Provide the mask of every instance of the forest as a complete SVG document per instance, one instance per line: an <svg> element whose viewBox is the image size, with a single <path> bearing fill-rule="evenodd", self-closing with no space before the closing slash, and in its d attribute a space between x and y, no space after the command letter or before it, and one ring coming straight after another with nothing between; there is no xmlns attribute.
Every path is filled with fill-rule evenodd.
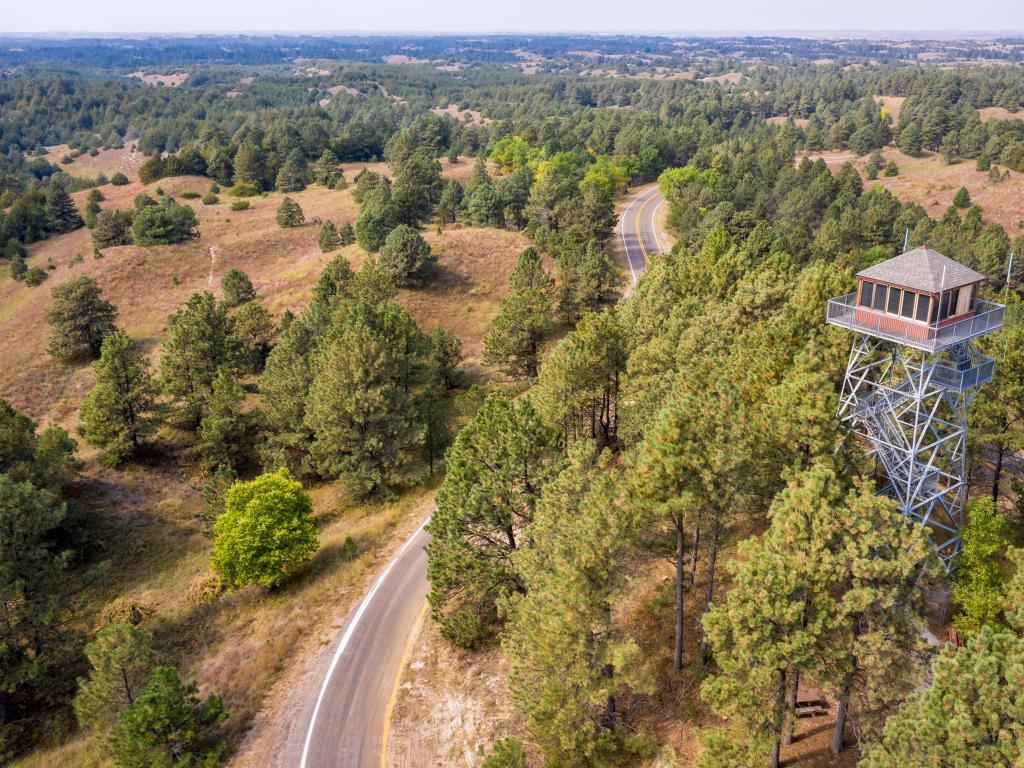
<svg viewBox="0 0 1024 768"><path fill-rule="evenodd" d="M224 649L264 624L291 646L314 643L329 615L297 623L289 605L325 607L339 573L351 597L421 502L432 508L427 553L429 619L445 646L467 665L498 658L513 720L477 751L485 768L540 766L1007 766L1024 761L1024 474L1024 257L1024 111L1023 45L735 38L514 37L156 38L135 48L115 39L0 41L0 356L0 761L19 766L212 766L240 761L292 659L281 645L222 666ZM853 291L855 272L924 244L980 272L984 297L1008 304L1004 328L977 341L996 371L970 408L968 519L954 573L940 568L925 532L879 494L865 446L835 418L850 336L825 323L826 300ZM651 257L635 287L624 274L615 231L624 195L646 185L663 195L673 247ZM801 754L800 691L813 687L828 706L823 763ZM909 186L919 168L960 173L964 186ZM218 237L242 241L247 227L258 235L246 262ZM940 49L958 68L921 64L917 52ZM458 247L480 254L479 274L465 275ZM154 67L177 84L147 83Z"/></svg>

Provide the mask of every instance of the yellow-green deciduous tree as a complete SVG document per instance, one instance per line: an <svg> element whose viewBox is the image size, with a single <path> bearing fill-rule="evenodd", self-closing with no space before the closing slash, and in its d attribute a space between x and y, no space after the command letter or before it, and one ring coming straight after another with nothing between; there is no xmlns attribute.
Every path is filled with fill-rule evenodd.
<svg viewBox="0 0 1024 768"><path fill-rule="evenodd" d="M211 565L229 588L236 589L252 584L258 584L271 588L281 585L301 566L309 560L317 548L316 526L311 514L311 501L299 482L292 479L285 469L276 472L263 474L251 482L238 482L227 491L224 513L215 522Z"/></svg>

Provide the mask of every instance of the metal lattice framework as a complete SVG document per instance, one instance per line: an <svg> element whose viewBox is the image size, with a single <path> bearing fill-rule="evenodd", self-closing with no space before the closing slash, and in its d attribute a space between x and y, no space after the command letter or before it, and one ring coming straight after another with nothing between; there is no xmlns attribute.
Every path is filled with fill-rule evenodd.
<svg viewBox="0 0 1024 768"><path fill-rule="evenodd" d="M895 499L904 515L925 527L940 561L950 570L961 546L960 536L966 493L966 430L967 408L980 387L992 378L994 360L979 353L970 338L933 350L902 344L861 329L856 333L848 362L840 402L839 417L870 442L876 465L879 493Z"/></svg>

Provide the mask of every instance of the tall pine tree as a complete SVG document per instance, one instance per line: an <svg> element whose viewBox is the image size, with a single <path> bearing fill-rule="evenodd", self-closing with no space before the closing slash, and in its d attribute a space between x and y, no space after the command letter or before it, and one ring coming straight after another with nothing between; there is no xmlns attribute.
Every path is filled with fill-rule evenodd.
<svg viewBox="0 0 1024 768"><path fill-rule="evenodd" d="M99 360L93 366L95 384L83 401L80 411L79 434L90 444L100 448L100 458L103 463L114 466L137 454L145 438L153 433L156 425L155 392L146 360L136 344L124 331L116 330L104 339Z"/></svg>
<svg viewBox="0 0 1024 768"><path fill-rule="evenodd" d="M491 631L497 619L497 602L502 594L523 589L522 582L511 563L510 555L519 548L533 518L540 492L558 470L557 432L542 420L527 399L516 403L503 394L494 393L487 398L467 425L460 430L447 457L446 477L436 497L436 510L428 527L432 537L427 549L431 607L445 637L461 645L472 646Z"/></svg>

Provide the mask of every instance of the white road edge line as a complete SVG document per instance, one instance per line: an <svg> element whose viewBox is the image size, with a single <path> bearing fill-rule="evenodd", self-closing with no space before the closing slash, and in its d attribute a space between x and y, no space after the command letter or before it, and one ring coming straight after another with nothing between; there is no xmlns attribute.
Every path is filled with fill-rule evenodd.
<svg viewBox="0 0 1024 768"><path fill-rule="evenodd" d="M631 275L633 285L636 286L637 280L628 247L626 243L625 234L625 222L627 213L635 203L636 199L634 198L620 216L620 235L622 242L624 252L626 256Z"/></svg>
<svg viewBox="0 0 1024 768"><path fill-rule="evenodd" d="M365 611L394 566L404 555L414 540L426 526L430 519L429 516L411 535L404 543L395 556L387 565L360 604L350 621L339 643L325 676L315 704L308 728L301 757L300 768L305 768L319 709L323 700L334 671Z"/></svg>
<svg viewBox="0 0 1024 768"><path fill-rule="evenodd" d="M664 253L660 240L656 223L657 212L664 203L664 199L662 199L654 209L651 215L651 227L656 246L657 246L659 253Z"/></svg>

